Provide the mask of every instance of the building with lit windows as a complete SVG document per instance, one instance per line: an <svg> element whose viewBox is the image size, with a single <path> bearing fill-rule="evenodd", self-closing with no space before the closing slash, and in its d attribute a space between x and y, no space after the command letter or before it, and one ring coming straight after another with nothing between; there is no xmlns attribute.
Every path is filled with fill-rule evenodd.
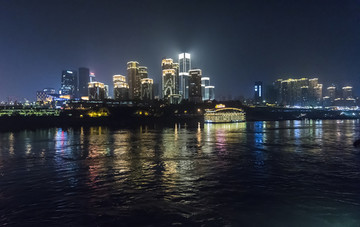
<svg viewBox="0 0 360 227"><path fill-rule="evenodd" d="M146 78L142 78L144 79L141 79L141 100L148 101L153 100L153 79Z"/></svg>
<svg viewBox="0 0 360 227"><path fill-rule="evenodd" d="M209 94L208 100L215 100L215 86L209 85L211 86L207 86L204 88L208 90L208 94Z"/></svg>
<svg viewBox="0 0 360 227"><path fill-rule="evenodd" d="M254 98L255 104L262 104L263 98L263 85L261 81L257 81L256 83L255 81L254 92Z"/></svg>
<svg viewBox="0 0 360 227"><path fill-rule="evenodd" d="M345 99L349 99L353 98L352 87L350 86L344 86L346 87L342 87L342 98Z"/></svg>
<svg viewBox="0 0 360 227"><path fill-rule="evenodd" d="M203 101L208 100L209 100L209 91L207 87L210 86L210 78L208 77L202 77L201 80L201 85L202 95L202 99Z"/></svg>
<svg viewBox="0 0 360 227"><path fill-rule="evenodd" d="M114 94L114 99L117 100L121 101L128 100L129 98L129 86L126 82L126 80L125 76L121 75L115 75L113 76Z"/></svg>
<svg viewBox="0 0 360 227"><path fill-rule="evenodd" d="M140 100L141 98L141 79L148 78L148 72L147 67L143 66L139 66L139 63L136 61L131 61L127 63L127 70L129 85L129 98L132 100Z"/></svg>
<svg viewBox="0 0 360 227"><path fill-rule="evenodd" d="M63 95L70 95L71 97L75 97L77 94L77 87L78 89L77 82L77 72L72 70L63 70L62 72L61 83L60 94Z"/></svg>
<svg viewBox="0 0 360 227"><path fill-rule="evenodd" d="M327 94L331 101L335 100L337 98L336 95L336 88L335 86L331 86L327 88Z"/></svg>
<svg viewBox="0 0 360 227"><path fill-rule="evenodd" d="M191 68L191 55L188 53L182 53L180 54L179 55L179 94L181 95L183 99L188 99L189 97L189 71Z"/></svg>
<svg viewBox="0 0 360 227"><path fill-rule="evenodd" d="M318 78L309 79L307 78L302 78L300 79L279 79L273 83L274 87L274 91L276 94L276 102L278 105L291 106L316 106L321 105L322 99L322 84L318 84Z"/></svg>
<svg viewBox="0 0 360 227"><path fill-rule="evenodd" d="M202 101L201 81L202 73L201 69L191 69L193 70L189 70L189 101L192 102L198 103Z"/></svg>
<svg viewBox="0 0 360 227"><path fill-rule="evenodd" d="M78 95L79 97L88 96L88 84L90 81L90 70L88 68L82 67L80 67L78 73L79 71L79 78Z"/></svg>
<svg viewBox="0 0 360 227"><path fill-rule="evenodd" d="M138 73L139 63L136 61L131 61L127 63L127 75L129 83L129 97L131 100L138 99L139 99L140 93L139 95L140 91L138 87L137 88Z"/></svg>
<svg viewBox="0 0 360 227"><path fill-rule="evenodd" d="M88 88L89 100L104 100L106 98L105 87L104 83L98 82L89 82L88 84Z"/></svg>
<svg viewBox="0 0 360 227"><path fill-rule="evenodd" d="M169 58L162 60L162 96L164 100L171 104L178 104L181 100L181 96L178 92L177 88L178 76L178 64L173 62L173 59Z"/></svg>

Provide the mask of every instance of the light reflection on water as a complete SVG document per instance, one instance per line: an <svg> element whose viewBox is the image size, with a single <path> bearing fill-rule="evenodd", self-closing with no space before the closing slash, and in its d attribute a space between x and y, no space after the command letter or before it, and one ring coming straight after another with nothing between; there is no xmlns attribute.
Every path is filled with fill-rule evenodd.
<svg viewBox="0 0 360 227"><path fill-rule="evenodd" d="M144 125L136 129L111 129L106 127L58 128L4 133L0 134L0 224L39 224L54 225L59 221L73 225L106 225L110 224L133 225L169 225L173 224L196 225L317 226L360 226L360 151L352 146L353 141L360 136L359 130L360 122L355 120L327 121L306 120L302 121L254 122L228 124L209 124L192 126L177 124L170 128L152 128Z"/></svg>

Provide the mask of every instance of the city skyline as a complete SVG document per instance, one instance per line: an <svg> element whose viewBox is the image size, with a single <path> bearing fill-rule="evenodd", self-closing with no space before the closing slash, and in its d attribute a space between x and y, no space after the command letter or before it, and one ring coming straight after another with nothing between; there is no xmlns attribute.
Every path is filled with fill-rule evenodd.
<svg viewBox="0 0 360 227"><path fill-rule="evenodd" d="M204 69L204 75L211 77L212 84L216 84L216 97L240 96L251 97L253 93L252 86L255 81L262 81L266 85L279 78L317 77L325 81L331 81L342 86L351 85L358 96L360 68L356 65L359 59L360 37L357 31L359 24L357 11L360 7L360 3L353 1L298 1L294 4L283 1L244 1L240 2L230 1L218 5L211 1L196 1L189 3L191 7L179 6L174 3L165 4L161 1L154 3L147 1L108 1L104 4L100 1L56 1L52 2L44 1L1 1L0 16L0 30L2 34L0 41L0 77L2 81L0 88L0 100L16 96L20 101L24 98L34 99L34 92L45 87L53 87L59 90L59 73L65 69L75 70L81 67L90 68L97 76L98 80L112 85L112 75L126 72L126 61L135 60L148 67L148 74L157 82L161 81L161 67L158 62L164 57L176 59L179 53L190 52L192 59L192 68ZM127 11L131 8L136 8L143 18L138 18ZM188 12L183 21L174 20L183 12ZM129 28L132 34L125 33ZM61 17L65 11L67 17Z"/></svg>

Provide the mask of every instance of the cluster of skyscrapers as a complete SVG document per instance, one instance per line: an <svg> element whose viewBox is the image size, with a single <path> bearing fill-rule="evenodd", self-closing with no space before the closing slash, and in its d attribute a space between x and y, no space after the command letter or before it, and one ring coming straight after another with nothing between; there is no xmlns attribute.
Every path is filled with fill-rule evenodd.
<svg viewBox="0 0 360 227"><path fill-rule="evenodd" d="M202 77L202 69L193 69L191 66L191 55L188 53L181 53L178 57L178 62L176 63L173 59L169 58L164 58L162 61L162 98L171 104L175 104L179 103L183 100L187 100L196 103L209 100L215 100L215 93L214 91L215 87L210 85L210 77Z"/></svg>
<svg viewBox="0 0 360 227"><path fill-rule="evenodd" d="M302 78L300 79L277 79L272 85L267 87L265 93L261 81L255 82L254 91L255 91L254 98L254 103L258 105L266 102L267 103L275 104L281 106L354 106L356 101L353 96L352 87L350 86L339 88L333 85L327 88L326 91L323 91L323 84L319 83L318 78Z"/></svg>
<svg viewBox="0 0 360 227"><path fill-rule="evenodd" d="M210 77L202 77L202 69L191 69L191 56L187 53L179 54L179 62L175 63L172 58L166 58L162 60L162 85L161 96L168 104L175 104L179 103L183 100L188 100L191 102L200 102L215 99L214 86L210 86ZM61 86L58 94L54 89L46 89L37 92L37 101L47 102L54 98L61 99L103 100L111 98L109 95L109 86L96 80L95 75L87 68L81 67L78 71L72 70L63 70L61 77ZM127 76L119 75L113 75L113 90L114 92L113 99L121 101L149 101L154 99L154 80L148 77L148 69L144 66L140 66L138 61L131 61L127 63Z"/></svg>

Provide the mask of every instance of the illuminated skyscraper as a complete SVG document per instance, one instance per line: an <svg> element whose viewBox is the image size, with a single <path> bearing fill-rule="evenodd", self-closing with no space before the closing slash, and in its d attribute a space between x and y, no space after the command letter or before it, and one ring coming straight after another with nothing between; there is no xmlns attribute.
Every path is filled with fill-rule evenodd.
<svg viewBox="0 0 360 227"><path fill-rule="evenodd" d="M342 88L342 95L343 99L352 99L353 97L352 91L352 87L350 86L346 86Z"/></svg>
<svg viewBox="0 0 360 227"><path fill-rule="evenodd" d="M255 104L261 104L263 100L263 86L261 81L257 81L256 83L255 81L254 92L254 98Z"/></svg>
<svg viewBox="0 0 360 227"><path fill-rule="evenodd" d="M79 80L78 95L79 97L88 96L88 84L90 81L90 72L88 68L81 67L80 69L79 67Z"/></svg>
<svg viewBox="0 0 360 227"><path fill-rule="evenodd" d="M90 82L88 83L88 87L89 99L92 100L104 100L106 98L105 95L105 87L104 83L98 82Z"/></svg>
<svg viewBox="0 0 360 227"><path fill-rule="evenodd" d="M181 95L183 99L188 99L189 97L189 71L191 68L191 55L188 53L182 53L180 54L179 55L179 94Z"/></svg>
<svg viewBox="0 0 360 227"><path fill-rule="evenodd" d="M189 101L193 102L197 102L197 103L202 101L201 81L202 72L200 69L191 69L193 70L189 70Z"/></svg>
<svg viewBox="0 0 360 227"><path fill-rule="evenodd" d="M64 70L62 71L61 84L61 90L60 88L61 95L69 95L73 97L75 97L77 94L77 75L76 71L70 70Z"/></svg>
<svg viewBox="0 0 360 227"><path fill-rule="evenodd" d="M135 100L140 100L141 98L141 79L149 77L148 76L148 74L147 67L143 66L139 66L139 63L136 61L131 61L127 63L127 67L129 84L129 93L130 99Z"/></svg>
<svg viewBox="0 0 360 227"><path fill-rule="evenodd" d="M153 79L146 78L142 78L144 79L141 79L141 100L147 101L152 100L153 100Z"/></svg>
<svg viewBox="0 0 360 227"><path fill-rule="evenodd" d="M123 101L124 100L128 100L129 98L129 86L126 82L126 80L125 76L119 75L115 75L113 76L114 92L114 99L117 100Z"/></svg>
<svg viewBox="0 0 360 227"><path fill-rule="evenodd" d="M208 100L212 100L211 101L215 99L215 86L206 86L205 89L207 89L209 94L209 96Z"/></svg>
<svg viewBox="0 0 360 227"><path fill-rule="evenodd" d="M336 96L336 88L335 86L331 86L327 88L328 98L329 96L330 101L334 101L337 97Z"/></svg>
<svg viewBox="0 0 360 227"><path fill-rule="evenodd" d="M127 63L127 75L129 83L129 97L131 100L140 98L139 97L139 92L140 92L137 88L137 79L138 75L139 63L136 61L131 61Z"/></svg>
<svg viewBox="0 0 360 227"><path fill-rule="evenodd" d="M179 103L181 98L181 97L182 96L177 93L178 70L178 64L174 63L173 64L173 59L169 58L167 59L163 59L162 62L162 98L172 104Z"/></svg>
<svg viewBox="0 0 360 227"><path fill-rule="evenodd" d="M208 86L210 86L210 78L208 77L202 77L201 80L201 85L202 95L202 99L203 101L208 100L209 100L209 91Z"/></svg>

